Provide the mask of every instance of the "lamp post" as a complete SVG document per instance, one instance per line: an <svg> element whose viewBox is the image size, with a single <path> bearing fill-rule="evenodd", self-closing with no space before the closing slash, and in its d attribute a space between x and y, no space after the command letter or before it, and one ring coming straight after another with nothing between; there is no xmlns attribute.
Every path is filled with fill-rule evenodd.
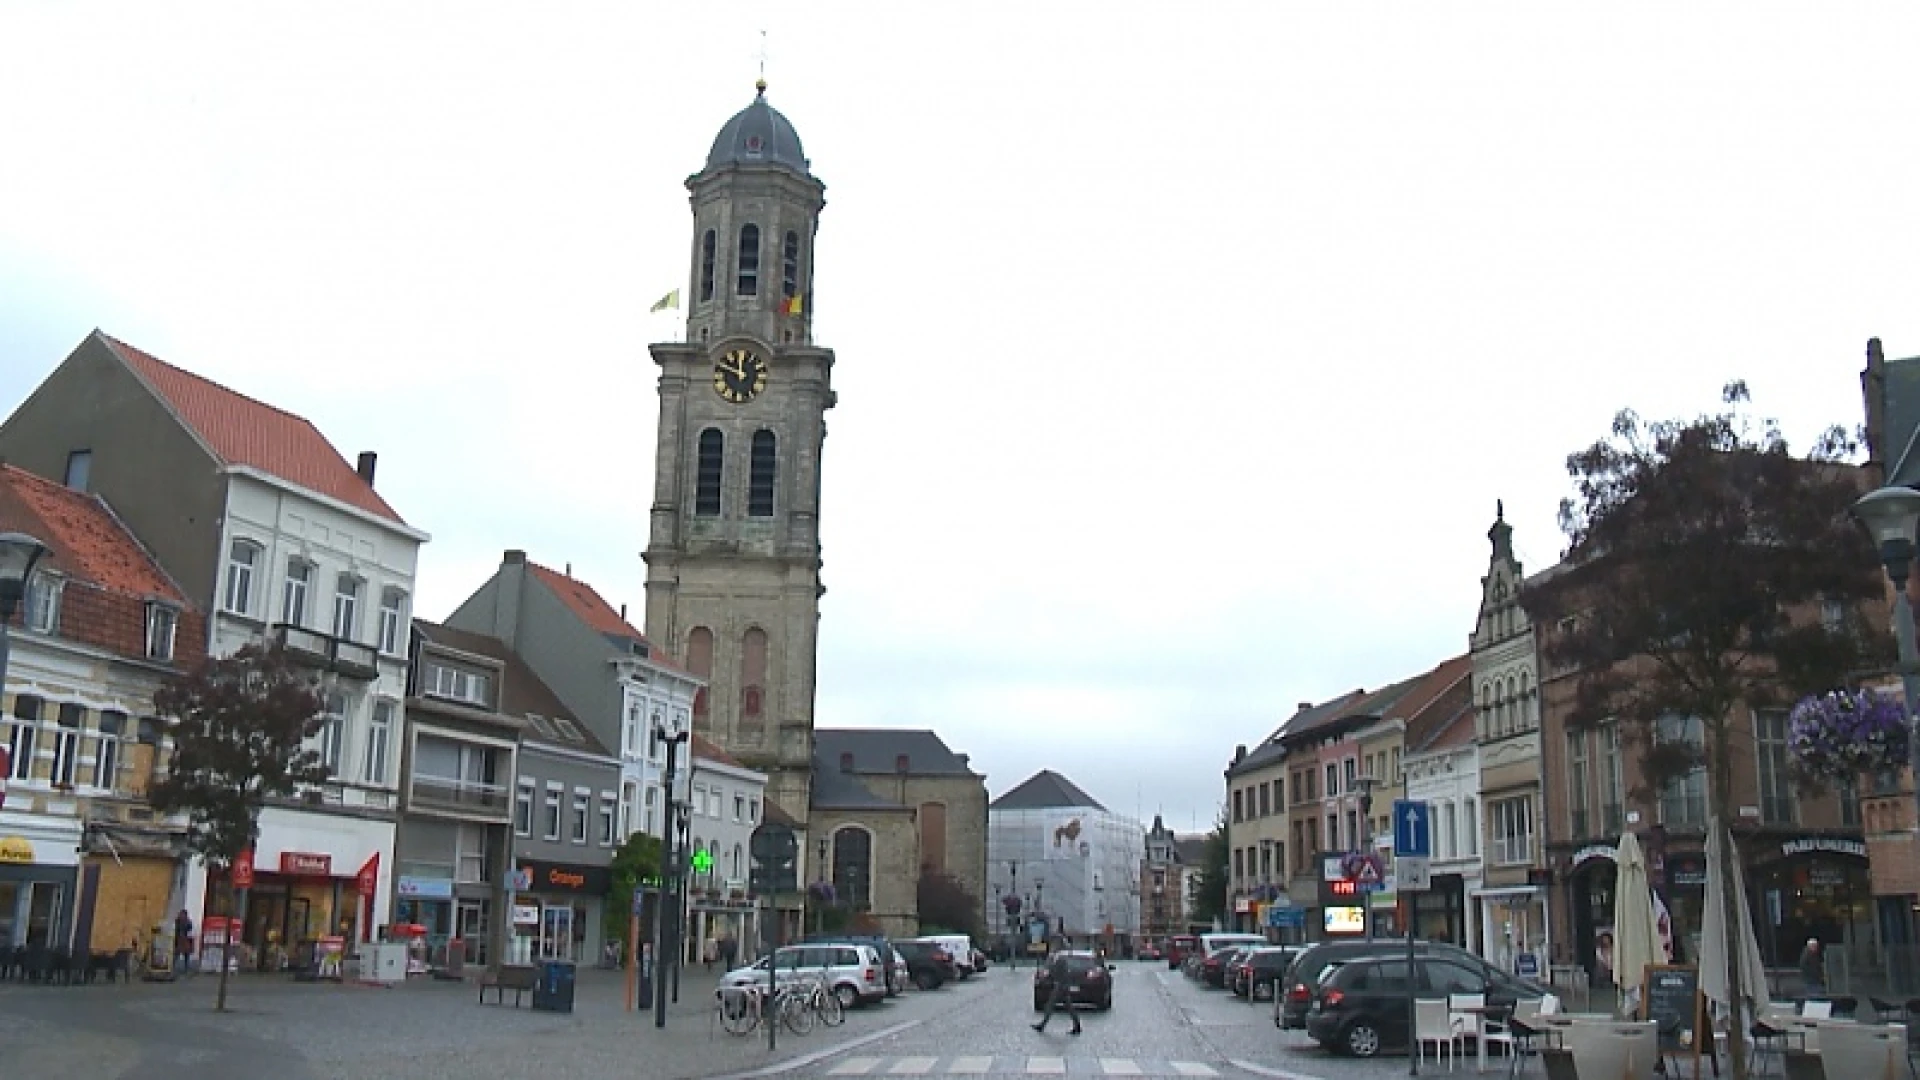
<svg viewBox="0 0 1920 1080"><path fill-rule="evenodd" d="M1908 596L1907 587L1916 549L1916 534L1920 532L1920 491L1891 485L1869 493L1855 503L1851 512L1866 526L1875 543L1894 589L1894 627L1897 639L1898 662L1909 725L1909 752L1915 778L1916 812L1920 814L1920 728L1915 708L1920 705L1920 650L1916 646L1914 615Z"/></svg>
<svg viewBox="0 0 1920 1080"><path fill-rule="evenodd" d="M685 878L685 857L680 850L679 839L683 828L682 805L676 798L677 749L689 740L691 733L685 730L674 732L657 725L653 732L654 740L665 743L666 753L663 780L666 814L662 880L659 905L656 911L653 956L655 1028L665 1028L668 992L668 963L674 965L673 988L676 998L680 923L680 884Z"/></svg>
<svg viewBox="0 0 1920 1080"><path fill-rule="evenodd" d="M48 550L45 544L30 535L17 532L0 533L0 692L4 689L10 654L9 624L25 593L27 584L35 565Z"/></svg>
<svg viewBox="0 0 1920 1080"><path fill-rule="evenodd" d="M827 882L825 872L829 851L829 842L828 837L822 836L816 839L816 882ZM824 933L824 903L819 900L820 890L814 892L814 904L816 908L815 933Z"/></svg>
<svg viewBox="0 0 1920 1080"><path fill-rule="evenodd" d="M1371 792L1375 782L1374 777L1369 773L1357 777L1359 789L1358 804L1361 823L1361 836L1364 847L1363 854L1377 858L1377 853L1371 820L1372 798ZM1372 942L1374 935L1374 923L1372 893L1362 895L1365 940Z"/></svg>

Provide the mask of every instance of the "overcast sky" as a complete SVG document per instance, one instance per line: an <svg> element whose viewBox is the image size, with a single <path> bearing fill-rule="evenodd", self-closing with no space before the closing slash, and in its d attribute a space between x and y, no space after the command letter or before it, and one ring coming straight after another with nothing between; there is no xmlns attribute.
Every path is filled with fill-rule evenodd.
<svg viewBox="0 0 1920 1080"><path fill-rule="evenodd" d="M1660 417L1712 408L1722 382L1740 376L1802 442L1827 422L1857 423L1865 339L1881 335L1891 357L1920 354L1920 85L1910 71L1920 6L1776 5L788 4L359 4L15 3L0 5L0 406L10 410L96 325L167 360L311 418L344 454L378 450L380 490L434 539L422 555L418 613L441 618L515 546L596 584L612 601L640 607L656 412L648 344L682 332L649 305L686 280L690 221L684 186L722 123L751 100L764 27L770 100L794 122L829 196L818 240L815 339L838 353L824 480L825 581L818 724L930 727L985 771L996 795L1044 766L1063 771L1113 809L1204 828L1235 743L1257 743L1301 702L1401 679L1466 649L1495 500L1503 497L1530 569L1556 559L1565 454L1597 437L1623 405Z"/></svg>

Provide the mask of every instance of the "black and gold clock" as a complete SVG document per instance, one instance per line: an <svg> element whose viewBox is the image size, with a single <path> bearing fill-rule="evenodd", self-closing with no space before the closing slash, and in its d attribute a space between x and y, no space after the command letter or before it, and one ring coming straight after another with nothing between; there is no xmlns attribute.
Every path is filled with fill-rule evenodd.
<svg viewBox="0 0 1920 1080"><path fill-rule="evenodd" d="M722 399L735 404L743 404L751 401L766 389L768 378L768 366L765 358L748 348L734 348L725 353L715 364L713 384L716 392Z"/></svg>

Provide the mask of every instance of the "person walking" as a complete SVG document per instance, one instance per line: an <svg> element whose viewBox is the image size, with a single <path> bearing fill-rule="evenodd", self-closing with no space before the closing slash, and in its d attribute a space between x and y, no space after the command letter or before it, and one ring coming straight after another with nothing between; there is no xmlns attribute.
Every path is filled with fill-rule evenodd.
<svg viewBox="0 0 1920 1080"><path fill-rule="evenodd" d="M702 947L702 958L705 970L711 973L714 963L719 957L719 948L717 938L707 938Z"/></svg>
<svg viewBox="0 0 1920 1080"><path fill-rule="evenodd" d="M186 974L192 971L191 957L193 942L194 924L187 910L183 908L178 912L174 924L174 969L176 974Z"/></svg>
<svg viewBox="0 0 1920 1080"><path fill-rule="evenodd" d="M720 939L719 946L720 955L725 969L729 971L734 969L737 953L737 944L734 938L730 935Z"/></svg>
<svg viewBox="0 0 1920 1080"><path fill-rule="evenodd" d="M1820 940L1816 937L1810 937L1807 941L1799 960L1799 967L1807 996L1820 997L1826 994L1826 976L1824 956Z"/></svg>
<svg viewBox="0 0 1920 1080"><path fill-rule="evenodd" d="M1071 975L1069 959L1065 949L1049 949L1047 961L1051 986L1050 996L1040 1021L1032 1026L1037 1032L1044 1032L1055 1010L1064 1009L1072 1022L1071 1035L1082 1034L1081 1022L1077 1013L1073 1010L1069 981Z"/></svg>

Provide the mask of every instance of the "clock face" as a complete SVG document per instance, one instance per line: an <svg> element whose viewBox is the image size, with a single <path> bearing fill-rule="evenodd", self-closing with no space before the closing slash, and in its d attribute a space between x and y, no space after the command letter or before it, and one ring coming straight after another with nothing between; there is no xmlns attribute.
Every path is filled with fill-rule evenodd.
<svg viewBox="0 0 1920 1080"><path fill-rule="evenodd" d="M765 390L768 377L768 367L765 359L750 349L736 348L729 351L715 363L713 384L716 392L722 399L737 404L749 402Z"/></svg>

